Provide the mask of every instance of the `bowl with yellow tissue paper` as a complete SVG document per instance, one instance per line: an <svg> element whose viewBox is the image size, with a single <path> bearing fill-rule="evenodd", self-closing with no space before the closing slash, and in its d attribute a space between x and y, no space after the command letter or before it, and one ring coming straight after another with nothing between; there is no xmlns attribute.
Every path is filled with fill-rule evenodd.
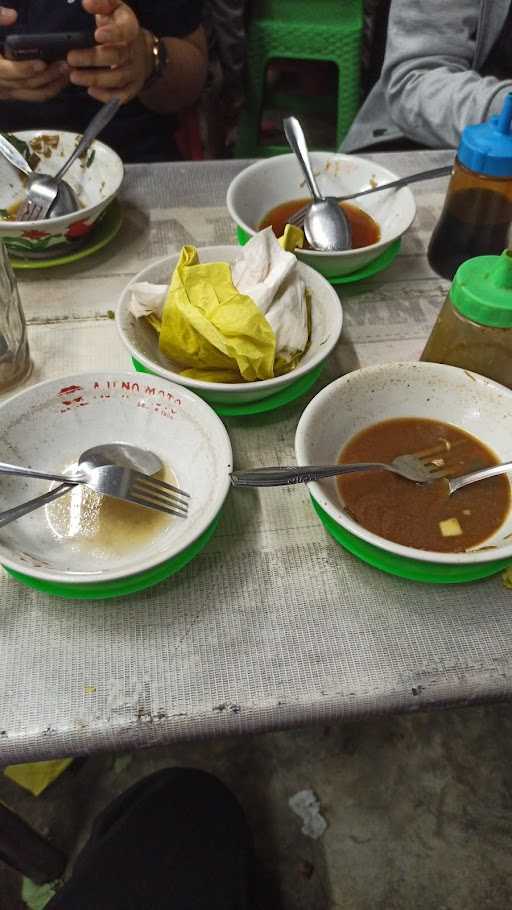
<svg viewBox="0 0 512 910"><path fill-rule="evenodd" d="M255 402L280 392L311 373L315 372L332 351L339 339L342 327L342 307L337 293L322 276L301 262L296 263L297 273L307 289L309 320L309 341L303 355L292 362L288 371L266 378L243 379L220 368L226 362L224 357L217 357L220 343L213 331L208 335L207 347L198 347L198 365L202 366L202 370L185 369L183 362L171 358L161 350L159 334L146 318L136 318L131 311L130 302L135 285L169 285L172 277L174 282L178 264L183 262L184 251L180 254L175 254L155 262L136 275L121 295L116 314L116 324L121 338L134 360L146 370L189 388L213 404L242 404ZM249 364L244 374L250 377L253 365L268 369L268 330L253 302L242 301L246 309L242 308L238 299L231 312L229 299L223 310L231 319L224 331L223 342L230 333L235 340L243 342L238 358L238 363ZM230 270L241 257L241 248L237 246L200 247L197 251L198 263L206 267L215 264L222 268L215 274L216 290L220 298L229 283ZM189 342L189 367L193 366L194 344L198 339L190 340L189 325L184 328L178 323L174 327L178 334L183 331ZM200 315L195 309L190 317L195 326ZM169 331L167 337L172 352L173 334ZM188 312L189 300L185 298L182 312ZM212 381L212 375L222 378L226 381ZM218 369L210 371L204 365L213 365ZM198 294L201 299L204 290L201 284ZM247 325L240 325L241 318L247 319Z"/></svg>

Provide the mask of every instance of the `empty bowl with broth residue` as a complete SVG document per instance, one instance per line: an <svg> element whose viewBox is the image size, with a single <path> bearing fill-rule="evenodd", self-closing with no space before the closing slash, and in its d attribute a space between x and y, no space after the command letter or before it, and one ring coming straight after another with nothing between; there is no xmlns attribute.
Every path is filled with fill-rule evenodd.
<svg viewBox="0 0 512 910"><path fill-rule="evenodd" d="M74 468L81 453L92 446L119 441L153 451L163 463L162 477L191 494L188 518L173 517L104 497L80 486L61 499L0 529L0 561L11 573L20 573L27 584L70 597L113 596L141 589L173 573L193 557L214 527L229 488L232 457L230 442L222 422L205 402L188 390L155 376L143 376L130 372L92 372L44 382L18 394L0 404L0 460L58 473ZM51 488L48 481L2 475L0 479L1 508L10 508Z"/></svg>

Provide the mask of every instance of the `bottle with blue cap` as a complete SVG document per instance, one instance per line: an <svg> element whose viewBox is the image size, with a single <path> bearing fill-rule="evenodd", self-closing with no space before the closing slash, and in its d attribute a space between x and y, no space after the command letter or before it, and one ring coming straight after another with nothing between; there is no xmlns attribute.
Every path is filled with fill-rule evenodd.
<svg viewBox="0 0 512 910"><path fill-rule="evenodd" d="M428 259L431 266L440 276L451 280L460 265L466 260L483 255L499 255L503 249L510 246L510 233L512 221L512 92L505 99L501 113L480 124L467 126L463 131L442 214L432 236L428 251Z"/></svg>

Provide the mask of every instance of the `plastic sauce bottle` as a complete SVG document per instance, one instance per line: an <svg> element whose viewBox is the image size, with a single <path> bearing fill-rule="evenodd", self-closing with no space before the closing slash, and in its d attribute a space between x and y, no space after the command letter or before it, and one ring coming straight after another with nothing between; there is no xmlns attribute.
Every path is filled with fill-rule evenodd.
<svg viewBox="0 0 512 910"><path fill-rule="evenodd" d="M463 131L442 213L432 235L428 251L428 259L432 269L444 278L452 279L459 265L469 258L489 254L498 254L509 245L509 235L512 218L512 137L511 130L512 108L512 94L507 94L500 114L483 123L466 127Z"/></svg>
<svg viewBox="0 0 512 910"><path fill-rule="evenodd" d="M451 288L420 359L426 361L449 364L473 371L512 388L512 250L505 250L501 256L483 256L471 259L462 264L457 271Z"/></svg>

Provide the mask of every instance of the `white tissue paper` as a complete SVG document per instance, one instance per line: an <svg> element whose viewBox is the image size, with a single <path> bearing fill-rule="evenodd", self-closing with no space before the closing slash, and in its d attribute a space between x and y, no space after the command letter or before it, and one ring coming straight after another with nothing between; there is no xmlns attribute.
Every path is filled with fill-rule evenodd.
<svg viewBox="0 0 512 910"><path fill-rule="evenodd" d="M161 320L168 289L167 285L158 285L145 282L135 283L130 291L129 309L133 316L137 318L141 318L154 314Z"/></svg>
<svg viewBox="0 0 512 910"><path fill-rule="evenodd" d="M294 254L283 250L276 239L271 226L255 235L242 249L242 256L232 265L232 279L235 286L240 292L252 298L263 313L270 324L276 337L276 355L292 355L305 349L308 341L308 316L304 280L298 275L297 260Z"/></svg>

